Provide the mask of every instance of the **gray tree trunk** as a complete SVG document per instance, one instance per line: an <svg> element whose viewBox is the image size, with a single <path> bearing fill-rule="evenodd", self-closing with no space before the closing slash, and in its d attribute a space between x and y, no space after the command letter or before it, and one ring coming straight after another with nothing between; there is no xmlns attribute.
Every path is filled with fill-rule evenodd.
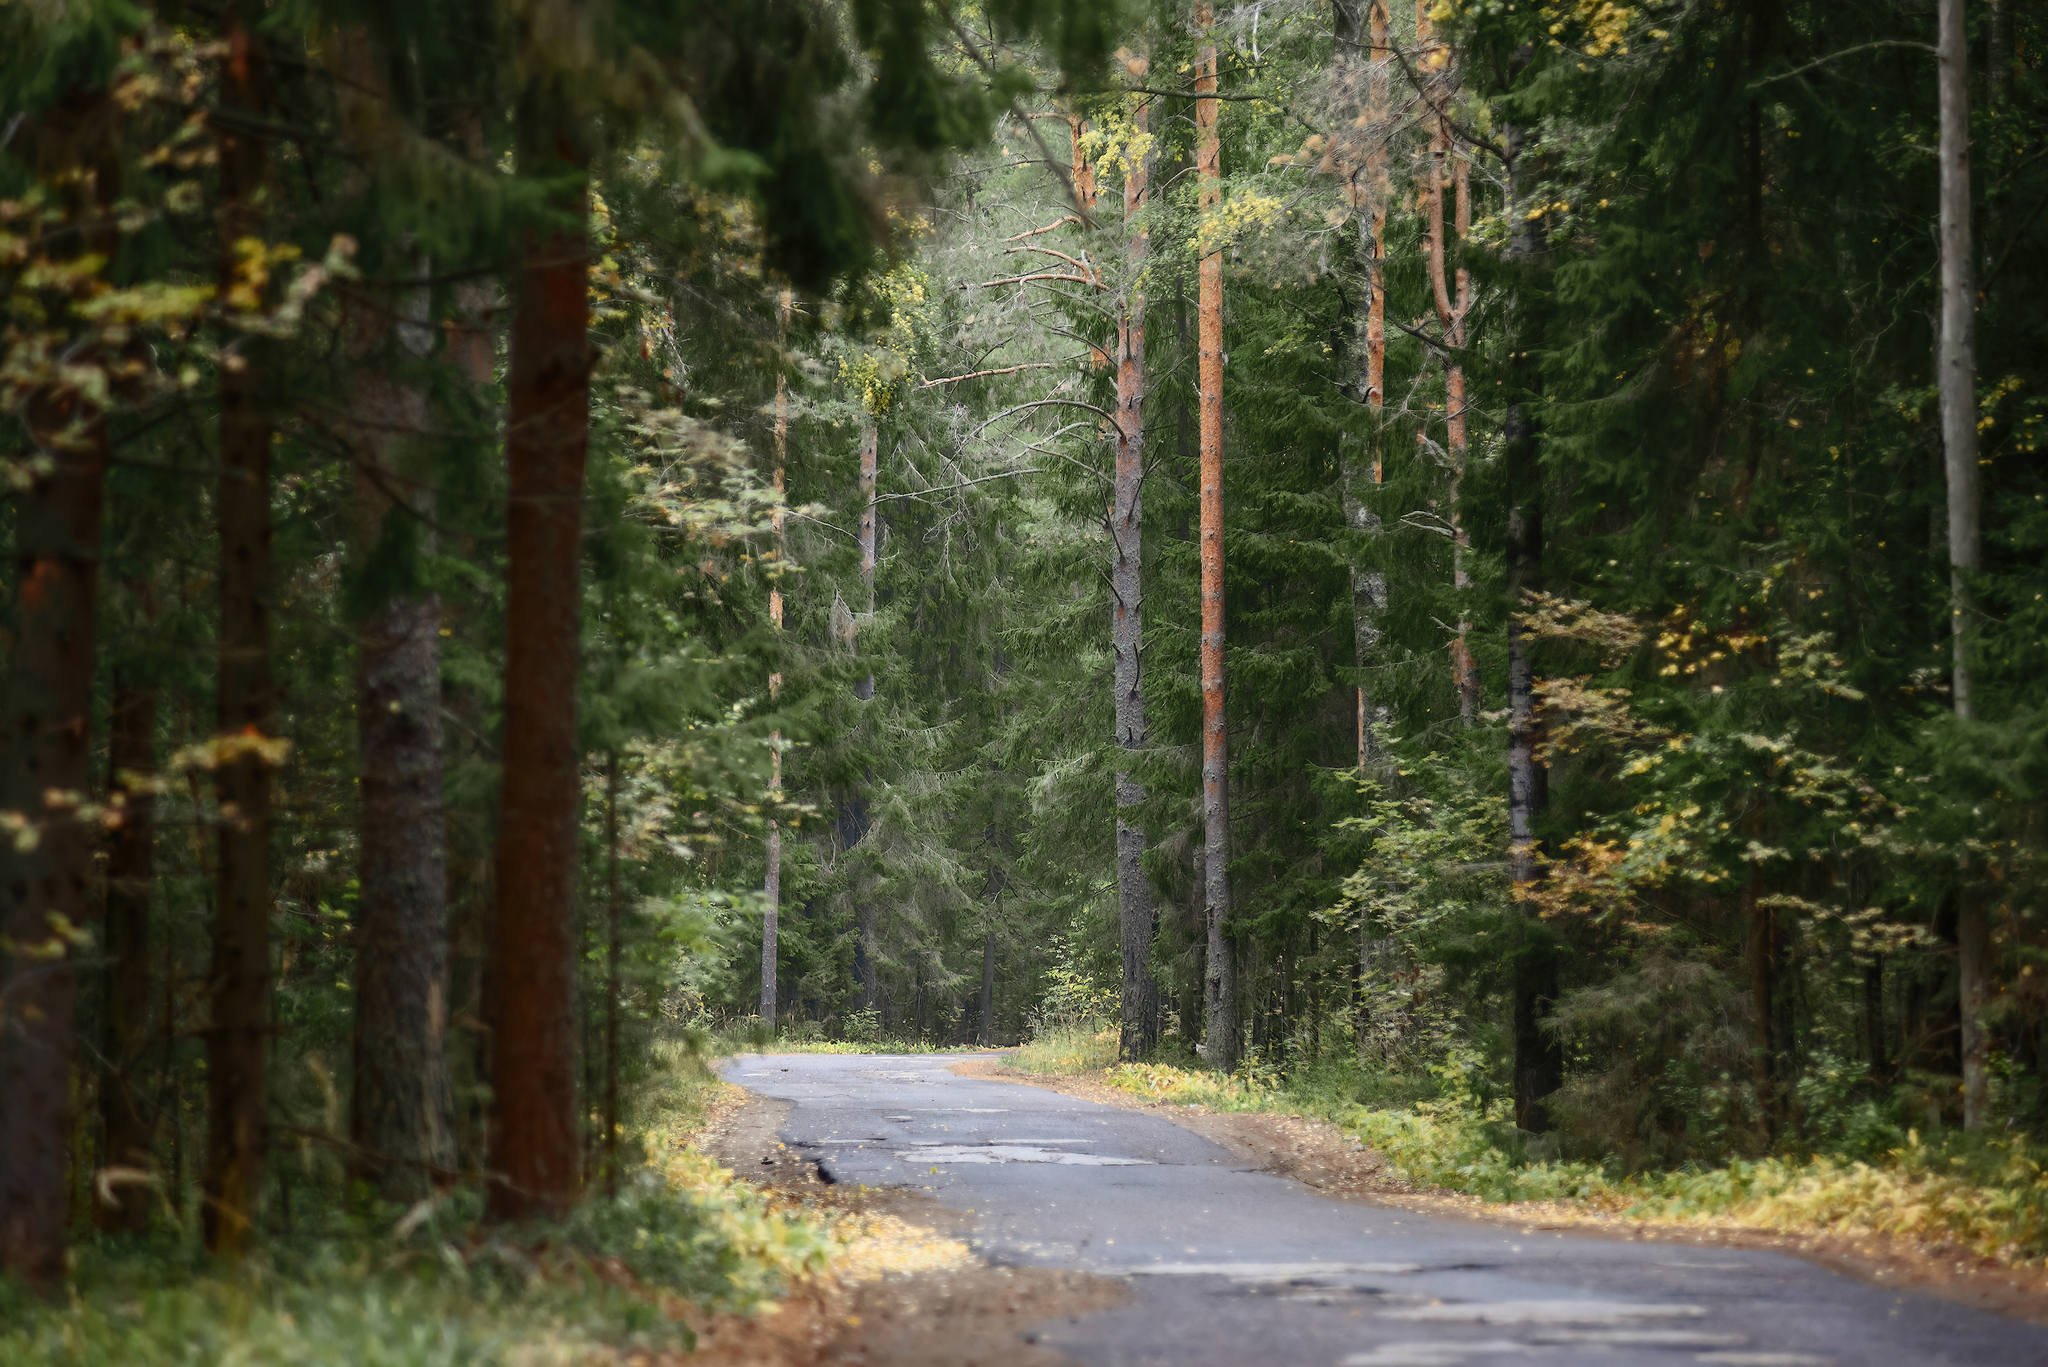
<svg viewBox="0 0 2048 1367"><path fill-rule="evenodd" d="M1149 251L1149 234L1140 217L1146 207L1152 154L1148 151L1129 168L1124 189L1126 281L1118 319L1117 410L1113 496L1108 525L1115 552L1111 576L1116 745L1130 753L1146 745L1147 727L1141 681L1142 625L1142 583L1143 410L1146 393L1145 348L1145 297L1140 286ZM1142 857L1147 841L1145 831L1124 814L1145 801L1145 791L1125 769L1116 773L1116 858L1122 967L1119 1057L1131 1061L1155 1046L1155 988L1147 968L1152 934L1151 897ZM1140 136L1146 131L1143 105L1136 124Z"/></svg>
<svg viewBox="0 0 2048 1367"><path fill-rule="evenodd" d="M1981 497L1976 419L1968 84L1968 35L1964 0L1938 0L1940 321L1936 373L1948 503L1948 547L1951 575L1952 698L1956 716L1967 720L1975 715L1970 654L1974 635L1971 581L1981 568ZM1988 989L1989 930L1983 897L1967 886L1959 893L1958 928L1964 1117L1965 1129L1982 1129L1989 1111L1988 1041L1981 1020Z"/></svg>

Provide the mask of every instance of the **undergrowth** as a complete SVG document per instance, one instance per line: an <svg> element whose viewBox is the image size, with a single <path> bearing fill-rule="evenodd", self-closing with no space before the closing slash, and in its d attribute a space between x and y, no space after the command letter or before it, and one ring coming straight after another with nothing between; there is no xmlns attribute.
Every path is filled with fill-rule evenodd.
<svg viewBox="0 0 2048 1367"><path fill-rule="evenodd" d="M1009 1063L1020 1070L1046 1074L1099 1070L1113 1063L1117 1055L1119 1032L1114 1024L1105 1025L1095 1019L1046 1026L1008 1056Z"/></svg>
<svg viewBox="0 0 2048 1367"><path fill-rule="evenodd" d="M207 1257L194 1231L166 1213L150 1239L88 1239L79 1245L68 1294L45 1303L14 1282L0 1280L0 1362L73 1367L204 1367L222 1363L300 1367L542 1367L689 1349L685 1311L753 1310L774 1298L794 1275L823 1269L839 1245L825 1221L781 1210L684 1143L715 1084L688 1050L672 1050L668 1078L641 1140L647 1160L626 1176L616 1199L595 1195L561 1223L503 1228L482 1223L480 1195L463 1188L408 1212L390 1208L320 1230L270 1235L242 1268L226 1268Z"/></svg>
<svg viewBox="0 0 2048 1367"><path fill-rule="evenodd" d="M1254 1060L1233 1076L1161 1063L1115 1064L1103 1074L1109 1085L1149 1100L1229 1111L1271 1111L1306 1115L1334 1122L1380 1153L1408 1180L1494 1202L1557 1202L1627 1218L1733 1224L1752 1228L1882 1233L1965 1247L1979 1255L2015 1263L2048 1258L2048 1154L2022 1136L1984 1139L1951 1131L1928 1139L1909 1129L1883 1154L1812 1153L1626 1174L1597 1164L1562 1160L1545 1153L1543 1138L1517 1130L1507 1119L1507 1099L1485 1094L1472 1060L1454 1056L1425 1082L1378 1077L1346 1063L1305 1068L1283 1077Z"/></svg>

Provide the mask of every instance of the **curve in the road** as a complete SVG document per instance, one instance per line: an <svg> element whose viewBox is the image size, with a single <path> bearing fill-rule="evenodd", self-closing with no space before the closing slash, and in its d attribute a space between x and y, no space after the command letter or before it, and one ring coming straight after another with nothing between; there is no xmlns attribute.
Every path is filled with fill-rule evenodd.
<svg viewBox="0 0 2048 1367"><path fill-rule="evenodd" d="M1459 1224L1399 1210L1331 1201L1285 1179L1237 1167L1228 1151L1158 1116L1107 1107L1037 1088L952 1074L948 1056L773 1055L733 1060L725 1076L757 1093L792 1103L781 1137L834 1181L921 1189L972 1218L974 1249L990 1262L1070 1267L1131 1280L1134 1298L1123 1308L1041 1331L1039 1341L1093 1367L1372 1367L1598 1363L1602 1367L1905 1367L1919 1364L2048 1367L2048 1331L1920 1294L1873 1288L1781 1254L1687 1249Z"/></svg>

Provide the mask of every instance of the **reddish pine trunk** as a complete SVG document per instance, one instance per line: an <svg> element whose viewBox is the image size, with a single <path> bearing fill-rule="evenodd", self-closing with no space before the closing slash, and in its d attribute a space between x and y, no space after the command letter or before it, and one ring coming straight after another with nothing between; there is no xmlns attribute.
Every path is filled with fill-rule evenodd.
<svg viewBox="0 0 2048 1367"><path fill-rule="evenodd" d="M580 783L577 720L581 506L587 448L591 350L587 339L585 181L554 205L575 224L528 238L523 250L508 369L508 587L502 796L496 861L497 917L493 930L495 1011L490 1210L502 1219L561 1215L579 1196L573 961ZM562 172L560 129L534 95L519 109L522 170Z"/></svg>
<svg viewBox="0 0 2048 1367"><path fill-rule="evenodd" d="M0 938L18 951L0 955L0 1273L13 1273L48 1293L64 1278L76 982L66 930L89 925L93 911L92 836L70 814L90 789L90 713L95 667L95 608L107 440L103 417L73 390L34 395L24 415L29 437L51 466L14 495L14 536L9 558L13 634L0 689L0 812L19 813L40 836L30 849L11 837L0 841ZM37 152L39 176L60 187L56 199L84 228L72 241L88 251L105 248L97 213L116 193L111 104L88 94L64 100L41 115ZM67 191L60 178L72 170L91 173Z"/></svg>
<svg viewBox="0 0 2048 1367"><path fill-rule="evenodd" d="M1198 364L1200 454L1199 543L1201 610L1200 671L1203 702L1204 884L1209 952L1207 970L1207 1058L1211 1067L1233 1069L1237 1058L1235 985L1226 925L1230 911L1228 877L1228 768L1224 674L1223 419L1222 253L1219 246L1199 261ZM1217 212L1220 201L1220 145L1217 129L1217 52L1209 33L1214 15L1206 3L1197 7L1197 23L1206 31L1196 81L1197 170L1200 180L1200 207L1205 220Z"/></svg>
<svg viewBox="0 0 2048 1367"><path fill-rule="evenodd" d="M152 776L156 766L155 729L158 711L158 691L116 668L111 690L108 792L121 806L122 820L107 838L105 945L111 963L106 976L106 1074L102 1084L103 1164L147 1171L153 1167L154 1126L143 1103L139 1075L155 1035L151 998L152 966L150 917L153 861L153 796L147 784L133 784L131 778ZM130 1183L114 1188L115 1203L95 1203L96 1223L104 1230L142 1234L148 1229L151 1194L146 1184Z"/></svg>
<svg viewBox="0 0 2048 1367"><path fill-rule="evenodd" d="M224 359L220 382L220 477L215 501L220 547L220 610L217 697L223 759L215 771L219 826L219 898L211 951L207 1084L208 1114L204 1223L208 1248L229 1258L243 1255L253 1240L263 1192L267 1142L267 1047L270 1028L269 877L272 764L254 743L273 733L276 697L270 670L272 581L270 505L271 422L261 392L262 347L252 342ZM222 207L219 217L224 289L234 267L234 243L263 232L261 194L267 175L267 148L237 121L221 127ZM223 106L259 117L267 98L260 43L238 8L224 17L230 54L223 70Z"/></svg>
<svg viewBox="0 0 2048 1367"><path fill-rule="evenodd" d="M1448 242L1445 229L1444 178L1446 160L1454 160L1455 229L1461 241L1470 228L1469 165L1463 157L1455 157L1448 120L1439 116L1432 138L1429 187L1429 272L1444 342L1450 354L1446 370L1447 443L1451 468L1449 499L1453 541L1453 584L1461 599L1471 585L1465 563L1471 542L1462 522L1461 494L1469 443L1463 366L1457 359L1464 344L1464 325L1470 302L1470 272L1461 266L1455 273L1455 294L1447 275ZM1461 722L1466 728L1476 726L1480 700L1480 680L1468 643L1469 625L1461 613L1452 647L1454 682L1458 691ZM1449 99L1449 79L1436 80L1437 98Z"/></svg>
<svg viewBox="0 0 2048 1367"><path fill-rule="evenodd" d="M1362 14L1355 2L1333 6L1339 76L1363 85L1362 148L1348 139L1329 155L1343 177L1347 203L1357 219L1359 256L1366 309L1356 328L1354 363L1363 358L1355 395L1366 409L1364 442L1342 439L1341 491L1347 524L1359 537L1378 537L1382 524L1368 497L1382 482L1385 335L1384 330L1387 197L1387 100L1391 51L1388 16L1383 0L1365 0ZM1350 571L1354 645L1356 763L1361 774L1380 759L1373 729L1381 716L1367 674L1377 660L1387 602L1386 575L1368 566L1362 551L1354 551ZM1357 63L1361 17L1366 25L1366 62Z"/></svg>
<svg viewBox="0 0 2048 1367"><path fill-rule="evenodd" d="M1115 550L1112 570L1115 738L1122 750L1137 751L1146 744L1147 727L1141 681L1143 412L1146 390L1145 351L1145 298L1140 285L1149 252L1149 234L1139 218L1146 206L1151 158L1149 153L1129 165L1124 186L1126 293L1118 318L1117 425L1113 495L1109 527ZM1118 902L1122 960L1120 1057L1128 1060L1148 1051L1154 1043L1155 989L1146 967L1153 926L1150 892L1142 861L1146 832L1125 818L1124 811L1143 802L1146 792L1125 770L1116 774ZM1134 122L1138 137L1146 135L1146 105L1139 105Z"/></svg>

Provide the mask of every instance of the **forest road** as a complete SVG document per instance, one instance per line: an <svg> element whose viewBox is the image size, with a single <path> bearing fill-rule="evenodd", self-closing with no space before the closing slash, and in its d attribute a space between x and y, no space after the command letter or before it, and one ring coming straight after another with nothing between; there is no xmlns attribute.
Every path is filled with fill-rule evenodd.
<svg viewBox="0 0 2048 1367"><path fill-rule="evenodd" d="M2048 1331L1920 1294L1872 1287L1778 1253L1609 1241L1572 1234L1519 1232L1322 1197L1289 1180L1245 1168L1225 1149L1154 1114L1115 1109L1031 1086L953 1075L947 1056L749 1055L731 1062L726 1079L791 1106L780 1137L832 1181L925 1191L955 1213L973 1250L991 1264L1065 1267L1129 1281L1133 1296L1119 1309L1038 1325L1030 1341L1092 1367L1368 1367L1538 1364L1661 1367L1698 1363L1753 1367L1892 1367L1899 1364L2048 1365Z"/></svg>

